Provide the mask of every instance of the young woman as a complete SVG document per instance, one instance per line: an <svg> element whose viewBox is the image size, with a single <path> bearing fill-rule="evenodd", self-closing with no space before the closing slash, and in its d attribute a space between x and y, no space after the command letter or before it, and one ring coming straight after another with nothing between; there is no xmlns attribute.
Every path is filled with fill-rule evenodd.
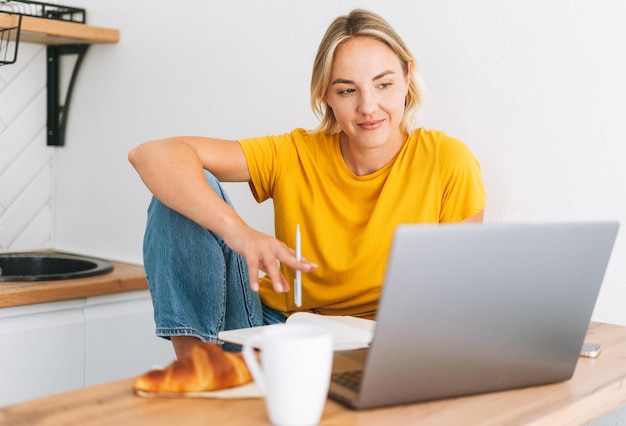
<svg viewBox="0 0 626 426"><path fill-rule="evenodd" d="M216 342L218 331L286 321L288 314L302 310L328 315L351 315L370 318L375 317L393 230L400 223L424 223L481 222L486 198L479 164L465 145L441 132L411 128L412 118L420 102L414 58L396 32L380 16L360 9L334 20L323 37L314 64L311 86L311 104L322 120L315 132L299 129L280 135L233 141L202 137L180 137L144 143L130 152L129 159L154 197L149 209L144 246L145 269L153 301L158 335L172 340L179 358L198 340ZM275 214L275 238L250 228L233 209L219 181L248 182L258 203L272 197ZM296 270L302 271L302 307L295 306L292 285ZM294 250L296 225L301 227L303 258L299 261Z"/></svg>

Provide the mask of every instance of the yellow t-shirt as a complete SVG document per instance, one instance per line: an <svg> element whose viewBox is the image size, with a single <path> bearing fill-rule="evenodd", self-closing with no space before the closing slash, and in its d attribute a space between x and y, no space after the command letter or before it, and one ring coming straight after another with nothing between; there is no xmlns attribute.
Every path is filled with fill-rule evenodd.
<svg viewBox="0 0 626 426"><path fill-rule="evenodd" d="M396 225L403 223L432 223L459 222L485 209L486 199L479 163L463 143L438 131L417 130L410 135L394 159L381 169L369 175L357 176L347 167L340 152L339 134L329 135L297 129L287 134L240 140L249 168L252 192L259 203L272 197L274 204L276 238L295 248L295 228L300 223L303 256L318 265L317 271L302 275L302 308L295 307L292 287L289 293L275 293L267 276L260 280L260 295L264 304L289 314L298 311L309 311L327 315L350 315L373 318L376 312L392 237ZM289 282L293 283L295 272L281 265L281 270Z"/></svg>

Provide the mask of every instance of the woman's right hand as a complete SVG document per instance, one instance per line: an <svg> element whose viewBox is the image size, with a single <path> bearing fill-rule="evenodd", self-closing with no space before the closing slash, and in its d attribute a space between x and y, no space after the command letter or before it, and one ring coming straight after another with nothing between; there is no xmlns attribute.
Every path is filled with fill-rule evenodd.
<svg viewBox="0 0 626 426"><path fill-rule="evenodd" d="M259 291L259 271L264 272L270 279L276 292L287 292L290 288L289 283L280 270L280 264L305 273L315 270L318 266L303 257L299 262L296 256L296 251L274 237L255 230L247 226L243 226L225 236L225 242L230 248L244 256L248 265L250 286L255 291Z"/></svg>

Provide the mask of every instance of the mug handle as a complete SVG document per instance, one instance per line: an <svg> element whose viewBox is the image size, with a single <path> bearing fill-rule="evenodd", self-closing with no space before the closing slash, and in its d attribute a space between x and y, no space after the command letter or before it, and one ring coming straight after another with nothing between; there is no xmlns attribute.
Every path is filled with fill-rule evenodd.
<svg viewBox="0 0 626 426"><path fill-rule="evenodd" d="M244 359L257 385L263 394L266 394L266 389L263 372L259 364L254 352L254 347L255 343L261 341L261 335L257 334L250 337L244 342L242 351Z"/></svg>

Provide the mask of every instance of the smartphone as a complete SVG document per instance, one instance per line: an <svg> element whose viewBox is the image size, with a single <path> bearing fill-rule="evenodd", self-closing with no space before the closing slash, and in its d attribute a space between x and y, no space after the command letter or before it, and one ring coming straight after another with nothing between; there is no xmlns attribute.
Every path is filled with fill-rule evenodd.
<svg viewBox="0 0 626 426"><path fill-rule="evenodd" d="M581 349L580 356L596 358L600 353L601 349L601 344L597 343L588 342L584 342Z"/></svg>

